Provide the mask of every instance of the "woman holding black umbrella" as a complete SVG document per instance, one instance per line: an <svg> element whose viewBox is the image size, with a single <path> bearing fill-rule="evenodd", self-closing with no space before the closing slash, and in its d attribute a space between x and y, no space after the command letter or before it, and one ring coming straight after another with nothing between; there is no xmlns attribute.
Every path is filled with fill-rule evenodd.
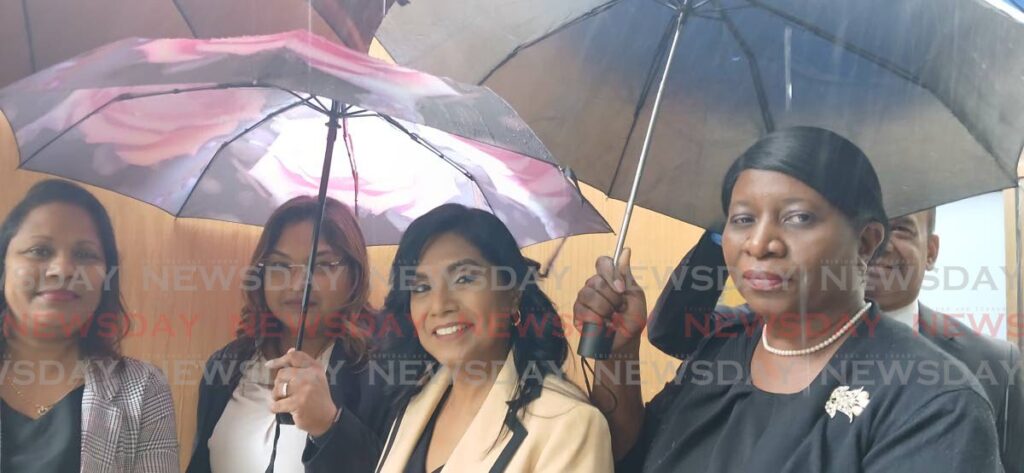
<svg viewBox="0 0 1024 473"><path fill-rule="evenodd" d="M248 473L258 471L303 472L303 453L309 444L315 445L333 439L345 446L343 452L335 452L340 471L365 471L371 469L380 453L376 434L357 413L360 405L367 404L365 368L371 338L361 318L372 314L369 304L369 263L364 239L354 215L341 203L328 197L318 245L303 350L286 349L298 331L306 269L315 220L320 204L316 197L297 197L280 206L269 218L252 257L252 272L243 287L245 303L237 339L210 357L200 390L196 442L187 472ZM292 414L294 425L278 425L276 414Z"/></svg>
<svg viewBox="0 0 1024 473"><path fill-rule="evenodd" d="M616 456L627 471L772 472L820 471L919 472L1001 471L992 409L977 382L962 366L908 328L881 316L874 304L863 297L866 267L886 238L887 226L878 179L867 157L848 140L824 129L804 127L776 131L757 142L736 160L725 176L721 199L727 221L722 238L725 259L749 307L716 313L712 331L688 354L675 379L644 408L639 384L623 385L599 377L591 399L605 411L612 429ZM624 253L616 269L607 257L597 260L598 272L579 293L574 309L576 324L616 319L615 358L601 363L628 363L636 360L647 313L645 297L630 274L628 253Z"/></svg>

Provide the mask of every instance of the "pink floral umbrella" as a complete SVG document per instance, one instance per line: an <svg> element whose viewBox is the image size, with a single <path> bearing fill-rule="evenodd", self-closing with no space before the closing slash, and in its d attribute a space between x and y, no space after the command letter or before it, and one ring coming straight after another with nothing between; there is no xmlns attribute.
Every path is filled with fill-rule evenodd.
<svg viewBox="0 0 1024 473"><path fill-rule="evenodd" d="M42 71L0 90L0 108L10 121L19 144L21 168L53 174L99 186L152 204L176 216L215 219L261 226L277 206L294 196L316 194L340 199L355 210L370 245L396 244L406 226L416 217L443 203L458 203L490 211L506 223L521 246L577 234L610 232L608 224L582 196L569 171L556 163L541 142L510 107L489 89L466 85L379 61L302 30L274 35L208 40L180 39L125 39ZM336 159L348 165L331 166ZM315 249L319 225L314 230Z"/></svg>

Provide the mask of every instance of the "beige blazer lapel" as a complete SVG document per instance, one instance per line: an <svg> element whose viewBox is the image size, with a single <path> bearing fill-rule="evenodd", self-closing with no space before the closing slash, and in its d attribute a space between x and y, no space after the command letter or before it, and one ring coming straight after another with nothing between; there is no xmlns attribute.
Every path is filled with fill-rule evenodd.
<svg viewBox="0 0 1024 473"><path fill-rule="evenodd" d="M447 369L442 367L432 377L420 392L410 400L401 417L392 424L392 431L397 428L397 432L389 432L389 438L394 436L389 446L385 446L385 454L377 468L380 473L402 473L418 441L444 393L451 383L451 376Z"/></svg>
<svg viewBox="0 0 1024 473"><path fill-rule="evenodd" d="M495 443L502 430L508 406L506 402L512 398L518 379L510 352L483 404L450 456L442 472L487 471L499 457L512 436L507 434L499 442ZM418 395L410 401L401 418L391 428L399 430L388 435L394 437L378 468L381 473L402 473L414 449L445 391L451 383L451 375L447 369L441 368Z"/></svg>
<svg viewBox="0 0 1024 473"><path fill-rule="evenodd" d="M507 434L499 440L508 408L507 401L512 399L518 380L511 352L510 352L483 404L452 453L443 471L450 472L477 471L488 471L495 462L511 438L511 434Z"/></svg>

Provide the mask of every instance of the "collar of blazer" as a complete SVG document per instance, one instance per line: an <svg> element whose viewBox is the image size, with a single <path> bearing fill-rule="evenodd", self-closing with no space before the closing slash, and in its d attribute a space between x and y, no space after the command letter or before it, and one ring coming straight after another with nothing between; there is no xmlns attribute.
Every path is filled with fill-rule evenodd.
<svg viewBox="0 0 1024 473"><path fill-rule="evenodd" d="M500 471L521 443L526 434L525 428L520 424L499 439L508 410L507 401L512 400L518 381L518 375L515 369L511 350L484 402L445 464L444 471ZM451 383L451 373L443 366L431 379L419 394L410 400L400 418L393 425L389 443L377 469L382 473L402 473L430 418L436 409L446 389Z"/></svg>
<svg viewBox="0 0 1024 473"><path fill-rule="evenodd" d="M93 359L87 361L85 372L85 382L87 389L92 391L100 398L106 401L112 400L119 390L122 384L116 373L121 367L122 361L115 359Z"/></svg>
<svg viewBox="0 0 1024 473"><path fill-rule="evenodd" d="M918 331L923 335L933 338L941 338L953 340L958 336L964 335L963 331L967 328L956 323L956 320L950 320L942 316L937 312L929 308L922 303L918 303L919 307L918 316Z"/></svg>

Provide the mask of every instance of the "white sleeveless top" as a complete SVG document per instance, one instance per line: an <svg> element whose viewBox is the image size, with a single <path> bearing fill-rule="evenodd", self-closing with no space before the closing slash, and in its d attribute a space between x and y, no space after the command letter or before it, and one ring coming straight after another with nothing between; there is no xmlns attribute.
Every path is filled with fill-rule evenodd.
<svg viewBox="0 0 1024 473"><path fill-rule="evenodd" d="M244 369L242 377L223 413L219 419L208 442L211 469L212 473L262 473L269 466L275 431L275 414L271 412L273 380L270 369L264 366L267 360L259 353ZM307 439L307 433L292 425L282 425L275 465L275 473L305 473L301 458ZM334 346L333 342L317 357L324 366L328 365Z"/></svg>

